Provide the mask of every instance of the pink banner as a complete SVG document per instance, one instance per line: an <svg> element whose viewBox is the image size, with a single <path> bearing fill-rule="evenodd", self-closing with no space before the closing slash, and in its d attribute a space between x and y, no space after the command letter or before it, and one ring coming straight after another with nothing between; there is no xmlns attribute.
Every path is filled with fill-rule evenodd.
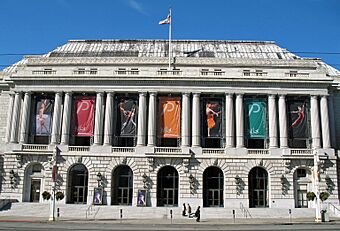
<svg viewBox="0 0 340 231"><path fill-rule="evenodd" d="M75 105L74 124L74 130L73 135L78 136L85 136L85 137L94 135L93 134L94 116L94 111L95 97L81 96L75 98L74 107Z"/></svg>

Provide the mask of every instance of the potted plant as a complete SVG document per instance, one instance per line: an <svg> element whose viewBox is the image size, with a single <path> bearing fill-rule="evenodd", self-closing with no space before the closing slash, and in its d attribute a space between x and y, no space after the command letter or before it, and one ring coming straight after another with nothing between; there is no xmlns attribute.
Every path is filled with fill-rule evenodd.
<svg viewBox="0 0 340 231"><path fill-rule="evenodd" d="M307 192L307 196L306 194L308 201L313 201L316 197L316 196L314 192Z"/></svg>
<svg viewBox="0 0 340 231"><path fill-rule="evenodd" d="M45 200L49 200L51 198L51 194L47 191L44 191L42 194L43 199Z"/></svg>
<svg viewBox="0 0 340 231"><path fill-rule="evenodd" d="M328 199L329 195L329 193L327 192L321 192L319 196L320 200L323 202Z"/></svg>
<svg viewBox="0 0 340 231"><path fill-rule="evenodd" d="M63 192L59 191L56 193L56 200L58 201L63 199L64 197L64 196Z"/></svg>

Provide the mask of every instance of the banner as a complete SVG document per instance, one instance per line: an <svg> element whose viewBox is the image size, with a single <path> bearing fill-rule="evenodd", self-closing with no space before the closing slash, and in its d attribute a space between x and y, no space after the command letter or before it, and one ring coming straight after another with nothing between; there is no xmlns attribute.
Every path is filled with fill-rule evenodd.
<svg viewBox="0 0 340 231"><path fill-rule="evenodd" d="M266 104L264 100L262 99L249 99L245 101L246 109L246 114L247 130L247 134L246 134L249 139L265 139L266 137Z"/></svg>
<svg viewBox="0 0 340 231"><path fill-rule="evenodd" d="M73 135L76 136L91 136L93 135L94 115L94 111L95 97L79 96L80 97L75 97L74 108L75 106L74 121L74 128Z"/></svg>
<svg viewBox="0 0 340 231"><path fill-rule="evenodd" d="M137 108L137 101L132 99L126 99L122 98L119 103L118 105L118 109L120 118L120 129L119 127L120 133L119 131L120 136L135 136L137 132L137 124L136 126L137 119L137 115L138 111Z"/></svg>
<svg viewBox="0 0 340 231"><path fill-rule="evenodd" d="M207 137L222 137L222 133L221 124L222 121L221 102L216 100L214 101L207 101L206 104L206 129L206 133Z"/></svg>
<svg viewBox="0 0 340 231"><path fill-rule="evenodd" d="M167 97L161 97L159 98L160 112L160 136L166 138L176 138L180 137L180 97L175 97L171 98Z"/></svg>
<svg viewBox="0 0 340 231"><path fill-rule="evenodd" d="M291 101L289 102L288 103L288 112L289 116L288 121L289 137L292 138L307 138L307 120L306 105L304 101Z"/></svg>
<svg viewBox="0 0 340 231"><path fill-rule="evenodd" d="M52 125L52 118L53 102L51 99L47 99L37 98L36 101L36 108L34 124L34 135L39 136L49 136L51 135Z"/></svg>

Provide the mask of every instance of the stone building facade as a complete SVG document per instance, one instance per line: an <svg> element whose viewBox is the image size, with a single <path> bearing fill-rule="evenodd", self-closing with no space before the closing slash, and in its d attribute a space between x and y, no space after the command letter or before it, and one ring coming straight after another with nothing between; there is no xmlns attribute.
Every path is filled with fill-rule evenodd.
<svg viewBox="0 0 340 231"><path fill-rule="evenodd" d="M152 40L88 40L84 41L71 41L45 55L27 57L0 73L0 138L1 198L13 198L25 202L43 202L42 191L50 192L55 181L56 191L62 192L65 196L61 203L74 203L158 207L171 206L180 207L183 202L208 207L260 207L281 208L314 207L313 203L307 201L306 193L314 190L315 179L319 179L320 192L329 192L331 202L338 203L338 186L337 157L340 123L337 119L340 115L339 72L317 59L304 59L297 56L271 42L225 41L172 41L173 59L168 67L168 41ZM318 159L318 173L314 176L314 159Z"/></svg>

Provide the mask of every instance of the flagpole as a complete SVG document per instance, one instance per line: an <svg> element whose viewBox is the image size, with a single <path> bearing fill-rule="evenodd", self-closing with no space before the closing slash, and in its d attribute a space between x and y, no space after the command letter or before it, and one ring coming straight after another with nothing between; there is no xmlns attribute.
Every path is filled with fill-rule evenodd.
<svg viewBox="0 0 340 231"><path fill-rule="evenodd" d="M169 10L170 19L169 28L169 49L168 47L169 51L169 72L171 68L171 58L172 54L171 47L171 37L172 21L172 16L171 7Z"/></svg>

